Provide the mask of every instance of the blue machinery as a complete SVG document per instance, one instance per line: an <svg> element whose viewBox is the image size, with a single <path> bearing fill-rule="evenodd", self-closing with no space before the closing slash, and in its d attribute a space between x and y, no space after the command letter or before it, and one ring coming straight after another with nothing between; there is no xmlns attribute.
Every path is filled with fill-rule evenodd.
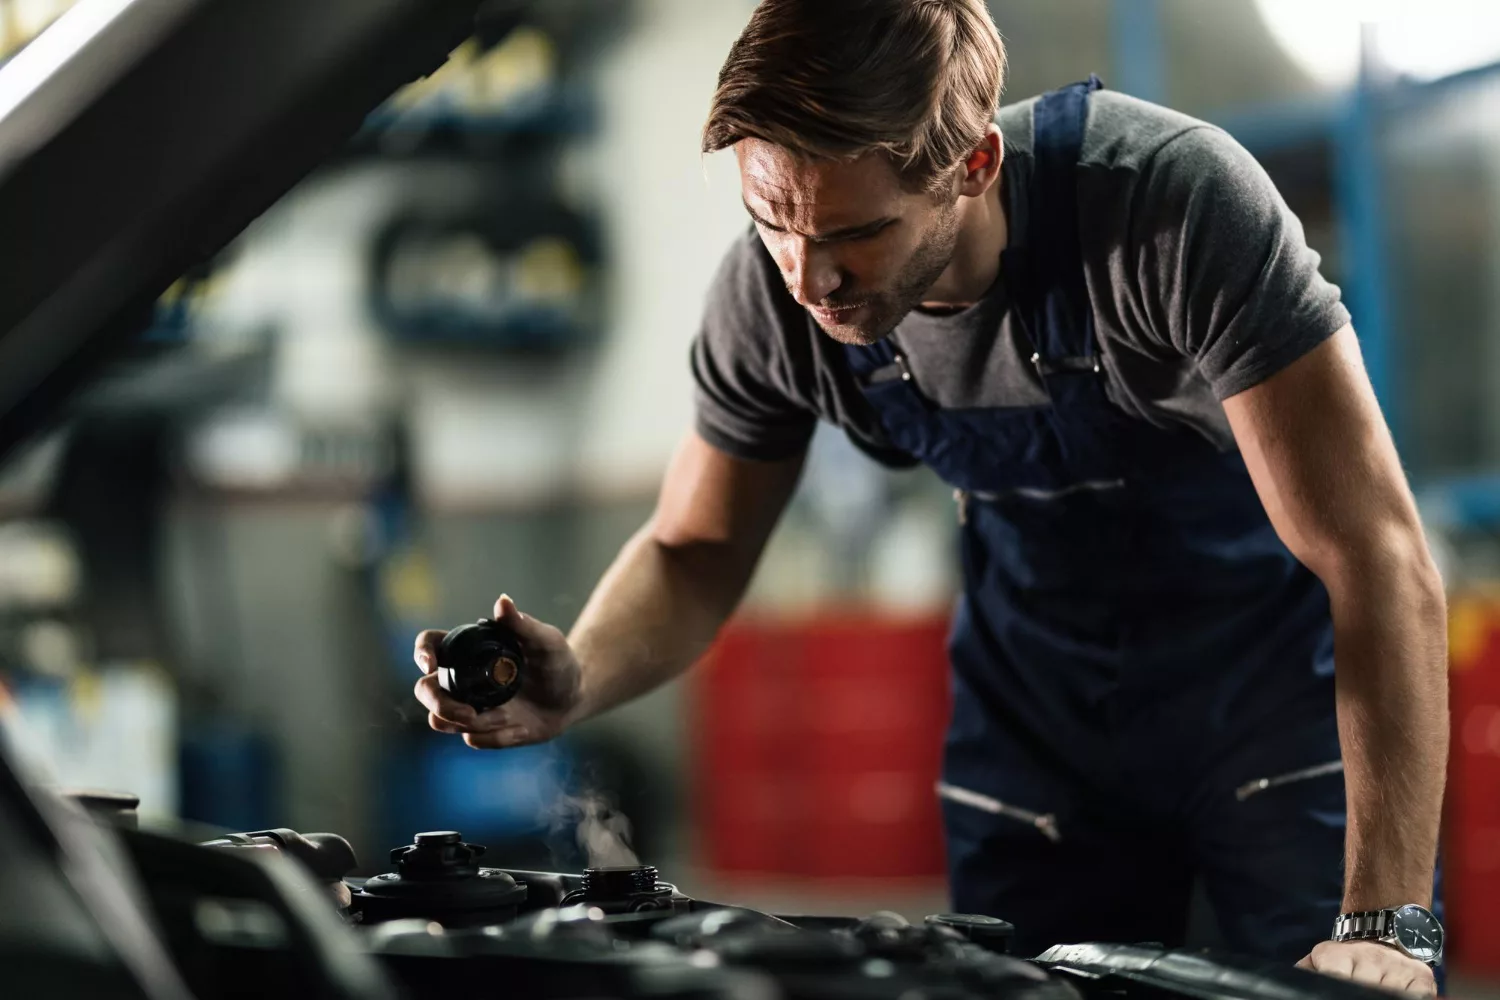
<svg viewBox="0 0 1500 1000"><path fill-rule="evenodd" d="M1404 429L1407 402L1402 378L1404 338L1393 322L1392 283L1383 171L1378 139L1381 124L1395 115L1423 108L1451 95L1500 78L1500 62L1425 82L1381 79L1366 59L1355 85L1346 92L1301 101L1231 111L1214 119L1256 155L1325 142L1333 154L1332 195L1346 268L1341 285L1354 320L1372 383L1399 445L1410 447ZM1114 87L1149 101L1166 99L1160 0L1112 0L1110 29ZM1500 469L1446 479L1414 482L1426 516L1436 527L1459 530L1500 528Z"/></svg>

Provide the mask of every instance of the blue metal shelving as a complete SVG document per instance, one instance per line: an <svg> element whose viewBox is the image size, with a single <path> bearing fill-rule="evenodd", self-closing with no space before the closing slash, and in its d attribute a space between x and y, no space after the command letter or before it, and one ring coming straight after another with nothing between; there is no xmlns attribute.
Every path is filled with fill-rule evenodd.
<svg viewBox="0 0 1500 1000"><path fill-rule="evenodd" d="M1160 103L1166 99L1165 60L1163 51L1160 0L1113 0L1110 13L1111 54L1114 79L1110 82L1113 88L1143 100Z"/></svg>
<svg viewBox="0 0 1500 1000"><path fill-rule="evenodd" d="M1402 373L1404 339L1394 322L1386 192L1379 145L1380 128L1395 116L1421 110L1450 95L1500 78L1500 63L1487 64L1427 82L1383 76L1368 57L1369 44L1355 85L1343 92L1258 107L1227 109L1211 119L1260 156L1323 143L1332 151L1332 191L1339 237L1347 270L1342 283L1373 386L1399 447L1407 440L1403 431L1407 410ZM1161 99L1164 87L1159 0L1112 0L1111 29L1117 87L1145 99ZM1441 527L1456 529L1500 529L1500 469L1450 478L1416 481L1415 489L1428 517Z"/></svg>

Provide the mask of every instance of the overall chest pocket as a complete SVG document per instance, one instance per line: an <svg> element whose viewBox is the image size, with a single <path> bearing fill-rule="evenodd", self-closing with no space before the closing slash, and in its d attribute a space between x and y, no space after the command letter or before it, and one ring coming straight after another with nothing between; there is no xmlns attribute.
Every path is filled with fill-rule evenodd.
<svg viewBox="0 0 1500 1000"><path fill-rule="evenodd" d="M1021 490L1038 496L1063 491L1083 483L1117 480L1123 477L1123 466L1096 429L1071 425L1060 419L1052 405L944 410L927 400L905 381L868 384L864 392L879 418L886 436L892 443L925 464L956 489L998 496Z"/></svg>
<svg viewBox="0 0 1500 1000"><path fill-rule="evenodd" d="M1134 603L1133 577L1142 560L1130 481L1122 479L1076 481L1051 491L1022 487L1003 492L956 491L957 515L962 528L965 575L971 584L1000 586L1026 601L1062 600L1069 614L1081 613L1085 604L1097 602L1114 613Z"/></svg>

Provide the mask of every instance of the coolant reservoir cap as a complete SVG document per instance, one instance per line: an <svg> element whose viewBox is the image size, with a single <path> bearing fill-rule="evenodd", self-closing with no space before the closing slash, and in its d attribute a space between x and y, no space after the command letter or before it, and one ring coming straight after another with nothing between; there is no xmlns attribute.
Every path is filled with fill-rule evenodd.
<svg viewBox="0 0 1500 1000"><path fill-rule="evenodd" d="M419 847L456 845L462 843L462 834L457 831L434 831L418 833L414 836L414 844Z"/></svg>
<svg viewBox="0 0 1500 1000"><path fill-rule="evenodd" d="M485 618L473 624L461 626L449 632L442 640L437 651L437 673L440 686L452 697L481 712L495 708L508 702L520 692L526 667L526 657L518 636L508 625Z"/></svg>
<svg viewBox="0 0 1500 1000"><path fill-rule="evenodd" d="M432 831L416 834L413 844L393 849L390 856L397 870L368 878L360 888L365 895L381 898L428 902L440 908L451 907L466 909L501 906L517 902L525 897L526 888L503 870L479 867L477 860L486 850L484 846L464 843L458 831Z"/></svg>

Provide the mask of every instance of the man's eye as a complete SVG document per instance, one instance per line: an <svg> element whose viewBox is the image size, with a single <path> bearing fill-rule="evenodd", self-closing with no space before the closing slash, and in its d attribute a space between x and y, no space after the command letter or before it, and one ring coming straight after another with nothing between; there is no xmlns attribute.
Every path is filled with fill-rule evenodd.
<svg viewBox="0 0 1500 1000"><path fill-rule="evenodd" d="M856 242L870 239L877 235L877 231L869 231L867 232L844 235L816 240L814 242L821 244L830 244Z"/></svg>

